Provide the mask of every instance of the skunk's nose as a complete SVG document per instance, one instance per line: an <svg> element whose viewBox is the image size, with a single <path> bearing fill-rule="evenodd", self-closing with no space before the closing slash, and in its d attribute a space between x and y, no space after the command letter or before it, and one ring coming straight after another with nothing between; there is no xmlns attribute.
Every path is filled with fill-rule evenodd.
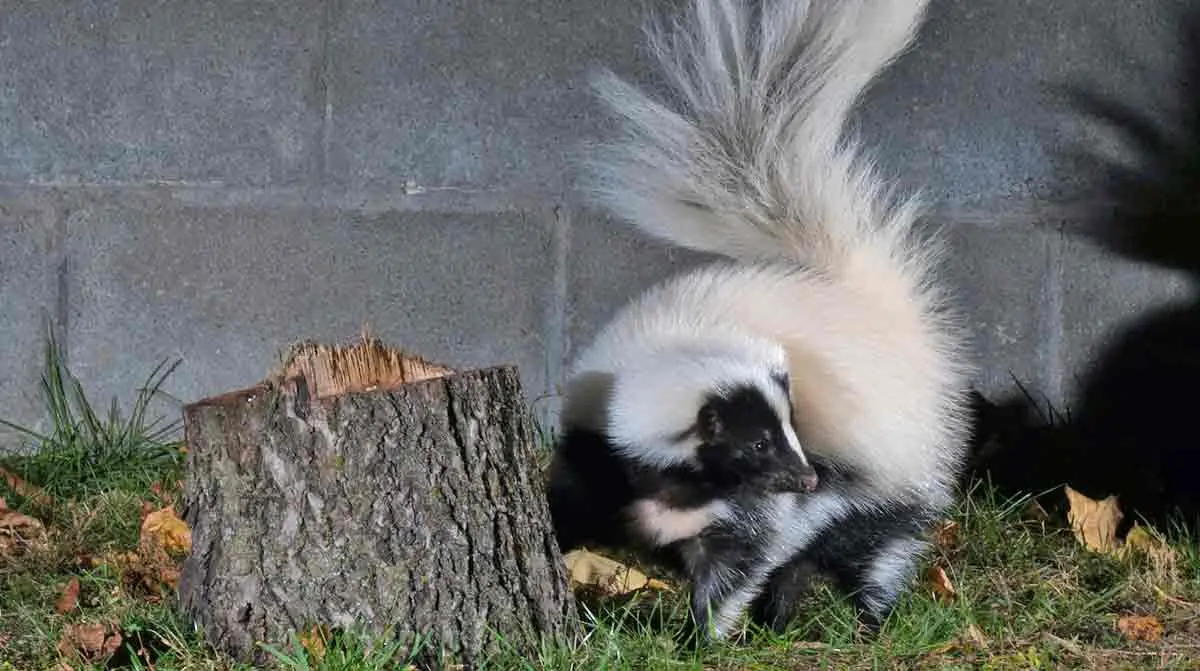
<svg viewBox="0 0 1200 671"><path fill-rule="evenodd" d="M807 466L800 471L800 483L802 491L806 493L811 493L817 489L820 480L815 470L811 466Z"/></svg>

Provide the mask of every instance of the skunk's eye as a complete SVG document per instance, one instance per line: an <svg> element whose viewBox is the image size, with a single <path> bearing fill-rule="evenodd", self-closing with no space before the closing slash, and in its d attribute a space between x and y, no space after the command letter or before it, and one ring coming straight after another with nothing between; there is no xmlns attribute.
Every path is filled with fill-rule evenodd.
<svg viewBox="0 0 1200 671"><path fill-rule="evenodd" d="M756 451L764 451L768 449L769 445L769 441L766 439L759 439L752 444L753 449Z"/></svg>

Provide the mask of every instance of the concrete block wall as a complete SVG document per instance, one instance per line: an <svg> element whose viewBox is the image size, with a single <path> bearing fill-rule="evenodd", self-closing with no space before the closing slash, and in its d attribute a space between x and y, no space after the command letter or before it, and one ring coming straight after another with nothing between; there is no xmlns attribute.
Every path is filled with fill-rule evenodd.
<svg viewBox="0 0 1200 671"><path fill-rule="evenodd" d="M0 11L0 343L0 416L41 426L37 385L45 316L64 334L69 365L98 399L127 398L161 358L183 358L165 390L184 402L260 380L287 343L300 338L352 340L364 323L383 338L454 366L518 363L534 406L549 420L566 361L614 308L656 280L704 259L645 239L576 202L570 155L607 128L583 85L588 69L603 64L652 86L655 78L639 42L640 2L517 0L374 3L363 0L232 1L70 0L53 3L13 0ZM1178 274L1118 259L1062 231L1088 217L1094 172L1068 155L1072 145L1104 146L1104 134L1055 102L1054 87L1081 82L1171 116L1170 85L1183 50L1176 26L1186 2L935 0L920 43L864 99L857 130L877 151L882 170L937 203L930 223L945 225L956 253L947 274L971 320L984 391L1007 390L1013 375L1054 399L1069 399L1072 379L1115 329L1152 305L1188 296L1191 286Z"/></svg>

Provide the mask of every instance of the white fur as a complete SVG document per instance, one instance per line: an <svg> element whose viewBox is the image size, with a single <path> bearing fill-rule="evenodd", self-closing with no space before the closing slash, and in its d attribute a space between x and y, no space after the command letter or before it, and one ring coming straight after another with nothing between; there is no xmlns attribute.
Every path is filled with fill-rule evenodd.
<svg viewBox="0 0 1200 671"><path fill-rule="evenodd" d="M914 558L921 556L927 549L929 544L921 539L913 538L898 538L889 543L874 559L867 577L868 592L865 600L868 607L878 615L886 609L888 604L898 597L908 583L914 576L916 565ZM876 589L883 596L884 601L872 595Z"/></svg>
<svg viewBox="0 0 1200 671"><path fill-rule="evenodd" d="M620 120L621 138L600 150L591 166L592 190L598 202L646 233L674 244L728 257L661 283L621 309L580 355L570 371L562 423L606 431L629 457L659 468L689 460L695 444L677 440L694 422L703 397L727 384L748 383L772 394L774 372L787 369L795 418L794 449L857 471L853 486L828 485L809 495L768 495L767 506L733 522L769 536L768 556L743 575L731 575L729 566L694 578L740 585L712 614L718 636L723 636L772 572L848 516L890 503L916 502L934 509L949 504L965 450L965 387L971 368L965 358L962 330L934 281L942 245L916 235L919 199L894 197L844 129L847 116L864 89L913 40L928 0L763 0L752 4L747 0L691 0L688 12L669 27L650 30L650 46L671 84L673 105L657 102L607 71L595 83L600 96ZM907 538L884 547L867 579L883 599L894 597L920 544ZM702 530L712 517L671 510L648 516L672 537ZM787 399L781 394L770 397L781 417L788 417Z"/></svg>
<svg viewBox="0 0 1200 671"><path fill-rule="evenodd" d="M678 436L695 426L698 411L707 394L750 384L761 391L782 421L787 424L789 413L787 397L771 378L772 374L786 374L788 367L783 348L768 340L738 335L723 337L711 331L700 338L693 330L679 338L648 324L640 339L625 349L603 349L593 346L576 365L582 373L602 371L610 374L611 386L607 391L606 413L602 420L597 420L629 458L657 468L690 461L694 456L697 440L678 441ZM790 431L788 437L794 449L804 456L797 438Z"/></svg>
<svg viewBox="0 0 1200 671"><path fill-rule="evenodd" d="M725 382L763 379L783 360L789 372L799 445L806 451L856 468L872 481L872 496L944 503L964 450L963 392L969 368L962 354L960 331L932 280L939 247L914 235L917 199L891 199L854 142L842 136L845 119L864 87L912 41L927 0L766 0L759 15L739 0L696 0L672 29L651 31L650 44L672 84L679 107L662 105L607 72L596 84L602 98L623 122L623 139L606 147L591 167L598 201L647 233L690 248L726 255L735 262L703 267L660 284L618 312L574 364L564 418L604 426L640 460L661 465L688 459L688 449L662 440L692 423L701 395ZM590 389L584 396L604 402L585 412L572 393Z"/></svg>
<svg viewBox="0 0 1200 671"><path fill-rule="evenodd" d="M649 499L636 502L632 507L632 513L638 529L652 545L663 546L679 540L696 536L715 521L728 518L732 513L730 505L724 500L715 500L693 508L681 508L668 506L657 500Z"/></svg>

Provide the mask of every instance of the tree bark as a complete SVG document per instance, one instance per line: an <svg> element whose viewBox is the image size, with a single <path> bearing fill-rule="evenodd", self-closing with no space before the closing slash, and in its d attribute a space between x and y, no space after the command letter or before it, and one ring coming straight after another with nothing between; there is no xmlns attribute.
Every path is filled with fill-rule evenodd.
<svg viewBox="0 0 1200 671"><path fill-rule="evenodd" d="M331 384L347 366L313 366L311 357L298 364L293 357L281 380L192 404L184 410L188 463L184 495L184 519L192 528L192 550L183 567L179 585L180 608L202 628L209 643L240 660L261 664L269 658L257 643L286 644L289 634L317 625L340 627L363 625L373 632L390 630L410 645L419 637L449 652L458 663L472 665L503 649L508 654L535 656L542 640L563 640L575 631L576 613L563 562L553 535L541 475L535 462L534 433L516 369L508 366L456 373L435 367L390 379L377 369L356 384Z"/></svg>

